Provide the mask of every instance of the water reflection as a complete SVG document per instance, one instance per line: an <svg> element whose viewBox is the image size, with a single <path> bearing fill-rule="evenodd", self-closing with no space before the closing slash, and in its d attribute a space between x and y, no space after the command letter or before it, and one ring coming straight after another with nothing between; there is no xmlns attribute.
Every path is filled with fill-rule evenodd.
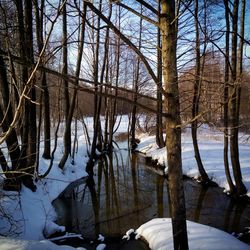
<svg viewBox="0 0 250 250"><path fill-rule="evenodd" d="M125 233L129 228L136 228L147 221L155 217L169 217L169 207L167 185L167 179L150 170L150 166L146 163L144 158L125 150L119 150L103 157L98 163L95 169L94 179L84 180L69 189L59 198L53 203L59 215L58 223L66 226L67 231L82 233L86 237L97 239L99 232L107 237L119 237ZM235 232L243 231L245 227L250 225L250 206L245 204L236 204L231 200L218 188L211 188L205 189L191 180L185 180L184 186L185 190L187 214L188 219L194 221L213 226L229 232L237 231Z"/></svg>

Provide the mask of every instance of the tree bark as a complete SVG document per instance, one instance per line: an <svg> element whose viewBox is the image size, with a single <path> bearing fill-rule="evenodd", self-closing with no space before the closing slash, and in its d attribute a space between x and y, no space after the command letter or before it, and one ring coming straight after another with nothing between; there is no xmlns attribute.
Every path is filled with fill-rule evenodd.
<svg viewBox="0 0 250 250"><path fill-rule="evenodd" d="M162 47L163 69L163 79L166 93L166 97L165 101L166 109L169 115L166 119L166 137L167 159L169 183L169 188L171 207L172 215L171 213L173 230L174 248L175 250L180 249L188 249L188 244L186 220L185 198L184 195L182 171L181 146L181 129L179 95L178 84L176 55L177 37L177 33L174 20L175 20L175 0L161 0L161 5L162 9L160 21L160 26L162 34Z"/></svg>

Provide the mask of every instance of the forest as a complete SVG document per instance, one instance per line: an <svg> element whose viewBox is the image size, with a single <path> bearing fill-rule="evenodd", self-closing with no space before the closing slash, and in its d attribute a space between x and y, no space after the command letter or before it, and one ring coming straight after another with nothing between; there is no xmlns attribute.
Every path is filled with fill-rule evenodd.
<svg viewBox="0 0 250 250"><path fill-rule="evenodd" d="M245 244L235 238L231 239L236 249L248 249L250 242L249 218L250 214L250 159L249 155L250 145L250 70L250 3L245 0L98 0L0 0L0 217L0 249L5 249L3 243L6 239L41 240L62 235L66 231L78 234L87 234L94 228L90 238L102 242L102 233L108 231L106 242L89 247L88 243L76 246L88 249L157 249L199 249L189 232L204 232L200 237L205 239L205 229L196 229L192 221L216 228L245 237ZM219 225L202 219L202 203L205 204L210 190L216 203L208 204L206 208L217 204L230 204L226 210L225 221ZM165 245L158 245L152 242L154 223L149 220L158 218L158 229L171 235L171 243L159 237ZM149 202L150 213L159 215L149 216L142 204L147 204L148 194L143 192L154 189L149 199L156 195L156 201ZM112 248L107 242L113 242L119 238L128 248ZM78 202L61 215L63 204L69 206L68 195ZM195 211L191 210L192 187L200 193L194 196L192 202L200 202ZM137 224L130 224L121 218L132 213ZM225 241L214 243L220 249L226 249L227 236L219 236ZM237 210L232 228L225 227L226 221ZM31 245L18 248L15 241L6 241L14 249L33 249ZM120 223L116 231L109 232L111 221L116 220ZM41 245L39 249L57 249L57 245ZM131 239L130 235L139 240L131 245L123 239ZM33 204L40 197L41 209ZM91 205L86 205L82 200L91 199ZM74 213L81 214L75 223ZM86 225L88 211L91 222ZM33 225L35 220L39 221L36 229ZM172 219L161 221L165 216ZM132 226L138 230L129 231ZM146 235L147 230L151 232L151 236ZM72 216L69 224L67 217ZM75 246L69 241L68 245Z"/></svg>

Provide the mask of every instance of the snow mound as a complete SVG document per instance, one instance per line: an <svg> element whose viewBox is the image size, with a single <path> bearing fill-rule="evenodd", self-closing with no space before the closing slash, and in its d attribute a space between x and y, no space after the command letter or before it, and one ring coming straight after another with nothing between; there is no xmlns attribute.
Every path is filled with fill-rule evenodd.
<svg viewBox="0 0 250 250"><path fill-rule="evenodd" d="M240 241L231 235L227 233L212 227L189 221L187 221L187 225L189 245L190 250L212 250L249 250L250 246ZM172 224L170 218L156 218L142 225L138 228L136 232L147 240L149 244L149 247L153 250L159 250L174 249L173 245L172 230Z"/></svg>

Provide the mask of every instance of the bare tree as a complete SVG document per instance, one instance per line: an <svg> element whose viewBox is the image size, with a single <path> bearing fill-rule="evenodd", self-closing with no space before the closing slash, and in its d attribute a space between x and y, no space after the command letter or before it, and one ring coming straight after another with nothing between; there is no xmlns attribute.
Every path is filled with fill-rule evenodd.
<svg viewBox="0 0 250 250"><path fill-rule="evenodd" d="M188 244L186 220L186 215L184 191L183 187L182 172L181 143L181 127L178 83L176 54L177 36L177 32L175 24L175 0L161 0L161 11L160 25L162 37L162 50L163 72L163 78L166 94L165 105L168 115L166 118L166 142L169 183L169 188L171 207L171 214L173 229L174 249L188 249Z"/></svg>

